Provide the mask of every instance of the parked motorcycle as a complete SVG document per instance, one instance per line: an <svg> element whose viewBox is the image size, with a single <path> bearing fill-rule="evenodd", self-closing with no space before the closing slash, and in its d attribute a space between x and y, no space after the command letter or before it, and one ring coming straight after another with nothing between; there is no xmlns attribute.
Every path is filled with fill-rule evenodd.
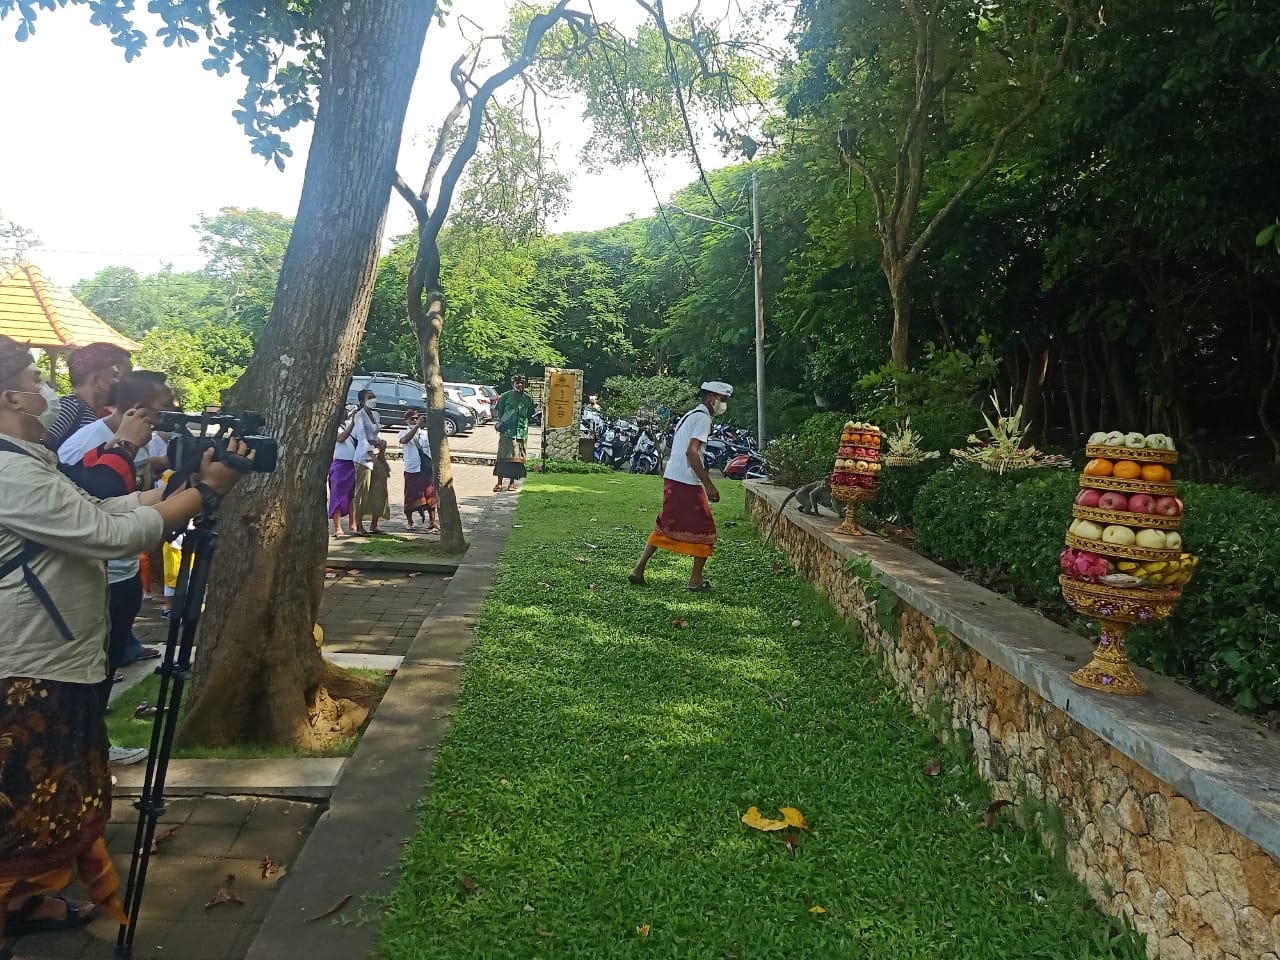
<svg viewBox="0 0 1280 960"><path fill-rule="evenodd" d="M620 419L606 421L595 447L595 461L605 464L616 470L621 470L629 467L638 430L634 424Z"/></svg>
<svg viewBox="0 0 1280 960"><path fill-rule="evenodd" d="M767 479L767 474L762 456L753 450L735 455L726 465L723 471L726 478L734 480L761 479Z"/></svg>
<svg viewBox="0 0 1280 960"><path fill-rule="evenodd" d="M661 472L663 442L654 423L650 421L641 423L632 454L630 468L631 473L646 475L656 474Z"/></svg>

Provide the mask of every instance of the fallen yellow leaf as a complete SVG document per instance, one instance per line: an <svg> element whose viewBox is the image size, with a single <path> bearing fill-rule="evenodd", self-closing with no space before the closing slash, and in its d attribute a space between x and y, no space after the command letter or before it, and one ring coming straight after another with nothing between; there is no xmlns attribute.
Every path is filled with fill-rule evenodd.
<svg viewBox="0 0 1280 960"><path fill-rule="evenodd" d="M651 928L649 924L645 924L636 927L636 933L642 938L648 938Z"/></svg>
<svg viewBox="0 0 1280 960"><path fill-rule="evenodd" d="M796 808L792 807L782 807L780 810L787 825L808 831L808 825L802 812Z"/></svg>
<svg viewBox="0 0 1280 960"><path fill-rule="evenodd" d="M815 914L822 914L826 913L826 909L819 905L815 905L810 908L808 912Z"/></svg>
<svg viewBox="0 0 1280 960"><path fill-rule="evenodd" d="M763 817L757 807L753 806L740 818L743 823L758 830L769 832L785 829L789 824L787 820L776 820Z"/></svg>

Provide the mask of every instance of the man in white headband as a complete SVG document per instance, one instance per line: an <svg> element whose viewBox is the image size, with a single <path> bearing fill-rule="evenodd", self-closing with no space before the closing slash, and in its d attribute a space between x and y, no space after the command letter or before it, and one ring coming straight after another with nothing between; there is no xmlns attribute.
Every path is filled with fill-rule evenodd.
<svg viewBox="0 0 1280 960"><path fill-rule="evenodd" d="M669 462L664 473L663 507L646 546L628 578L632 584L644 585L647 564L658 548L694 557L693 566L687 590L704 593L712 588L703 575L706 562L712 553L718 535L709 504L719 502L719 495L704 464L703 448L709 436L713 417L724 415L733 386L720 381L709 381L702 384L699 404L681 418L674 435Z"/></svg>

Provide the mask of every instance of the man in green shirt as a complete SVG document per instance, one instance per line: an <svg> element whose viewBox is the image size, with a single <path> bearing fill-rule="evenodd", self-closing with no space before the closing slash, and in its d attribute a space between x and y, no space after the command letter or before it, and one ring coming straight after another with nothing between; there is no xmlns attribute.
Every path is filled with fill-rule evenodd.
<svg viewBox="0 0 1280 960"><path fill-rule="evenodd" d="M534 401L525 391L527 379L518 374L512 381L513 389L502 394L495 403L495 426L500 436L494 473L497 480L493 492L500 492L503 488L503 480L507 481L506 490L515 492L517 481L524 479L527 474L525 462L530 419L534 411Z"/></svg>

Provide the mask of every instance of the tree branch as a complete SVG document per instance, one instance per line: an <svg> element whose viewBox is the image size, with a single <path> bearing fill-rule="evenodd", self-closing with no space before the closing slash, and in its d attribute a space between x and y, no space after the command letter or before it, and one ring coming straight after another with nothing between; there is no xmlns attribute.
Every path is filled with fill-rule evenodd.
<svg viewBox="0 0 1280 960"><path fill-rule="evenodd" d="M1035 94L1014 117L999 130L982 165L966 179L910 246L903 260L903 267L909 269L926 247L944 221L963 198L977 186L994 167L1009 137L1038 111L1046 99L1049 87L1065 70L1077 23L1077 13L1074 3L1057 4L1067 17L1063 38L1054 68L1038 82Z"/></svg>

